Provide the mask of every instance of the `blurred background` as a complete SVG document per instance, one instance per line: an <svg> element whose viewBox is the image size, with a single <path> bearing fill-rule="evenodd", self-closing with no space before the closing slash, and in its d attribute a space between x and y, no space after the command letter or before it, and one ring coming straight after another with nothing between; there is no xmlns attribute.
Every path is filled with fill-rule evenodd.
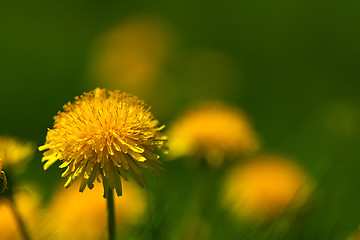
<svg viewBox="0 0 360 240"><path fill-rule="evenodd" d="M182 157L169 161L169 156L162 156L166 170L159 180L149 175L150 186L141 192L146 196L146 209L141 221L122 234L122 239L347 239L360 225L360 194L358 186L360 182L360 104L359 83L360 29L360 2L354 1L207 1L145 1L135 2L113 1L100 3L96 1L64 1L55 3L41 0L36 2L14 1L0 3L0 37L0 134L31 142L37 147L44 143L47 129L53 127L53 118L65 103L86 92L98 87L129 92L137 95L152 107L152 112L167 129L188 109L197 103L209 101L221 102L243 110L259 138L260 146L259 153L288 156L312 179L313 189L306 202L289 220L270 220L271 223L261 224L235 219L221 206L221 187L233 165L227 165L205 173L212 183L200 210L192 211L193 194L200 169L185 165ZM57 164L43 172L40 152L36 151L32 159L16 180L20 184L32 184L38 187L40 206L48 206L60 185L65 183ZM193 217L189 212L198 212Z"/></svg>

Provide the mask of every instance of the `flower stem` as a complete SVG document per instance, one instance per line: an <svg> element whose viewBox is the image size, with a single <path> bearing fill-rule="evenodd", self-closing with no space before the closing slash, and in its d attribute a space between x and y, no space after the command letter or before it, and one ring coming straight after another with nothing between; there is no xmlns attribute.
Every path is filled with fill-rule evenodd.
<svg viewBox="0 0 360 240"><path fill-rule="evenodd" d="M188 201L188 205L184 213L182 222L180 223L179 234L177 239L188 239L190 240L207 238L205 236L203 221L204 217L204 213L206 209L208 200L211 195L212 187L213 189L211 178L212 180L211 169L206 165L201 165L197 172L196 179L195 179L190 199Z"/></svg>
<svg viewBox="0 0 360 240"><path fill-rule="evenodd" d="M12 169L8 168L6 171L7 176L7 180L5 179L7 186L3 193L2 193L5 198L6 198L9 205L10 209L12 212L16 222L24 240L30 240L31 238L28 232L25 224L22 217L18 210L16 203L14 199L14 184L12 176Z"/></svg>
<svg viewBox="0 0 360 240"><path fill-rule="evenodd" d="M109 240L115 240L115 234L116 236L115 229L115 223L114 206L114 201L113 190L110 190L107 197L107 202L108 220L108 228Z"/></svg>
<svg viewBox="0 0 360 240"><path fill-rule="evenodd" d="M29 240L31 239L29 235L24 222L18 211L18 210L14 201L11 197L10 199L9 204L12 211L17 222L19 228L24 240Z"/></svg>

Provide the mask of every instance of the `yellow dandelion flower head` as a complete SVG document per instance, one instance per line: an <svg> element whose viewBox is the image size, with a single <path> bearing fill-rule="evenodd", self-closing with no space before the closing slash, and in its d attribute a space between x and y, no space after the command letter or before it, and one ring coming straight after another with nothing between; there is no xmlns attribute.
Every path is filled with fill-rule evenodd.
<svg viewBox="0 0 360 240"><path fill-rule="evenodd" d="M40 239L41 232L40 225L42 225L41 216L41 200L40 195L36 187L32 185L25 185L18 189L15 193L13 197L18 213L24 222L25 226L28 231L29 235L35 239ZM18 222L14 215L11 205L11 201L7 198L0 198L0 227L1 239L24 239L19 229Z"/></svg>
<svg viewBox="0 0 360 240"><path fill-rule="evenodd" d="M50 203L45 215L46 223L44 229L47 234L47 239L90 239L88 240L106 239L107 229L107 217L106 204L99 196L101 189L96 187L91 191L87 191L80 195L76 188L64 189L59 189ZM115 198L116 226L120 233L124 233L129 227L134 226L140 223L145 212L146 208L146 203L144 193L139 187L128 182L124 182L123 186L125 194L120 198Z"/></svg>
<svg viewBox="0 0 360 240"><path fill-rule="evenodd" d="M58 160L62 161L60 168L66 168L61 177L67 177L66 188L70 186L79 176L81 180L80 189L81 193L87 185L91 190L95 180L102 181L104 188L104 197L107 197L109 191L116 190L118 196L122 195L121 178L128 180L128 173L134 178L139 185L143 187L147 185L147 181L140 167L148 168L154 175L158 177L162 168L156 150L164 150L164 143L167 138L160 132L165 126L158 126L158 122L151 113L149 107L135 96L117 91L108 91L98 88L75 99L74 103L65 104L63 112L59 112L54 118L54 128L48 130L45 144L39 147L40 151L46 150L41 162L46 162L44 166L45 170Z"/></svg>
<svg viewBox="0 0 360 240"><path fill-rule="evenodd" d="M222 193L224 207L228 208L233 215L242 219L255 220L270 220L276 218L286 210L293 210L302 205L309 195L311 188L311 181L302 169L293 162L282 157L274 156L261 156L252 160L245 164L234 167L229 174L225 183L223 195Z"/></svg>
<svg viewBox="0 0 360 240"><path fill-rule="evenodd" d="M0 139L0 157L1 159L2 157L4 166L19 166L30 160L35 150L35 147L33 143L29 142L22 142L15 138L6 136L1 136Z"/></svg>
<svg viewBox="0 0 360 240"><path fill-rule="evenodd" d="M212 102L202 104L189 110L175 122L169 131L170 140L169 145L170 153L175 157L197 154L205 158L209 164L215 166L220 165L224 158L232 156L245 155L256 151L259 145L257 137L253 130L251 125L244 113L239 109L227 105L223 103Z"/></svg>

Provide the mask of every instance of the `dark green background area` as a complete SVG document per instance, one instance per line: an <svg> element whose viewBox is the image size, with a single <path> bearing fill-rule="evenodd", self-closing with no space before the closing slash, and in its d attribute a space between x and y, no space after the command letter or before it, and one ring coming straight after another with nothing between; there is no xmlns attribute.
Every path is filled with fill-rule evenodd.
<svg viewBox="0 0 360 240"><path fill-rule="evenodd" d="M138 14L148 14L162 17L174 26L178 34L179 48L166 65L172 76L168 81L173 81L176 86L182 86L182 73L186 54L195 49L208 48L218 50L233 59L241 74L231 92L220 97L214 84L209 84L206 79L200 79L194 84L197 95L192 94L195 89L181 89L163 98L173 109L159 116L160 121L168 125L181 113L181 109L202 98L223 100L244 109L248 114L261 137L264 152L279 153L292 157L309 171L317 183L309 205L291 226L284 239L344 239L360 224L360 157L360 105L359 83L360 31L360 1L291 1L142 1L138 2L124 1L63 1L59 2L39 1L11 1L0 3L0 134L30 140L40 145L45 141L46 129L52 126L54 116L64 104L83 92L91 90L87 74L91 47L98 37L115 24L130 16ZM175 225L179 223L185 203L179 202L182 197L186 203L196 173L184 167L180 161L165 163L167 171L159 181L152 178L148 191L161 197L155 199L154 208L161 208L154 216L151 228L147 226L128 239L170 239ZM248 230L234 223L216 207L216 195L206 209L205 216L211 228L211 239L238 239L242 235L252 239L265 238L261 233L245 234ZM41 154L37 153L22 180L35 182L43 188L46 195L50 195L54 186L60 181L61 170L54 167L44 172L40 162ZM220 184L224 172L220 171L212 175L215 187ZM160 92L166 92L166 86L159 86ZM276 236L266 238L280 239Z"/></svg>

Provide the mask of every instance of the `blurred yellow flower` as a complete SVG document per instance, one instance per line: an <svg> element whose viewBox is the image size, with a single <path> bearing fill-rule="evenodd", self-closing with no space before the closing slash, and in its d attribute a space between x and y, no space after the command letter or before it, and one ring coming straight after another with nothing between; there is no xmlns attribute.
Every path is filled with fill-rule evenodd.
<svg viewBox="0 0 360 240"><path fill-rule="evenodd" d="M158 122L151 113L149 107L135 96L117 91L108 91L98 88L77 98L74 103L69 103L64 106L64 112L59 112L55 119L54 129L48 129L45 145L39 147L40 151L46 150L41 162L46 162L44 166L45 170L58 160L62 161L60 168L68 167L61 177L68 177L65 187L69 187L77 178L81 178L80 192L84 190L87 185L92 190L95 179L103 182L104 192L104 197L115 188L118 196L122 195L121 176L127 181L127 172L143 187L147 185L147 181L140 167L148 168L155 176L159 176L162 163L155 151L164 148L164 142L167 138L160 132L165 126L158 127Z"/></svg>
<svg viewBox="0 0 360 240"><path fill-rule="evenodd" d="M243 155L247 155L256 151L259 145L257 137L252 128L250 123L244 113L239 109L220 103L206 103L188 111L173 124L169 131L169 149L173 157L177 157L189 155L198 155L212 166L217 166L221 164L225 157L229 157Z"/></svg>
<svg viewBox="0 0 360 240"><path fill-rule="evenodd" d="M39 226L41 225L40 203L40 199L39 195L34 187L30 186L23 186L15 192L14 200L17 210L16 210L20 216L22 218L29 233L34 239L40 239L41 230ZM0 238L3 239L22 240L23 238L16 218L13 210L11 201L7 198L0 198Z"/></svg>
<svg viewBox="0 0 360 240"><path fill-rule="evenodd" d="M359 240L360 238L360 227L358 227L358 229L351 234L348 238L345 239L347 240Z"/></svg>
<svg viewBox="0 0 360 240"><path fill-rule="evenodd" d="M270 220L276 218L286 210L295 209L305 202L311 190L311 182L302 169L295 164L281 157L273 156L262 156L252 160L245 164L234 167L228 176L224 187L224 191L222 195L224 206L229 209L234 216L244 219L261 220Z"/></svg>
<svg viewBox="0 0 360 240"><path fill-rule="evenodd" d="M47 224L44 228L47 233L47 239L69 239L73 240L78 239L96 240L101 239L106 239L107 229L107 219L106 202L97 196L102 193L100 188L95 188L91 191L87 191L81 194L79 194L76 188L65 189L63 188L57 192L52 200L46 213ZM124 182L124 190L126 194L120 198L115 198L115 206L117 229L125 232L125 228L139 224L145 211L146 207L145 197L138 187L127 182Z"/></svg>
<svg viewBox="0 0 360 240"><path fill-rule="evenodd" d="M94 59L91 68L91 76L103 85L122 89L143 95L148 93L150 88L158 86L153 82L159 76L172 44L172 30L168 23L159 17L153 16L142 16L134 16L125 20L111 29L99 39L95 47Z"/></svg>
<svg viewBox="0 0 360 240"><path fill-rule="evenodd" d="M32 156L35 150L35 145L34 147L33 143L27 142L22 142L12 137L2 136L0 138L0 156L3 160L4 167L8 167L8 166L12 167L16 166L16 170L23 167L26 162L31 159Z"/></svg>

